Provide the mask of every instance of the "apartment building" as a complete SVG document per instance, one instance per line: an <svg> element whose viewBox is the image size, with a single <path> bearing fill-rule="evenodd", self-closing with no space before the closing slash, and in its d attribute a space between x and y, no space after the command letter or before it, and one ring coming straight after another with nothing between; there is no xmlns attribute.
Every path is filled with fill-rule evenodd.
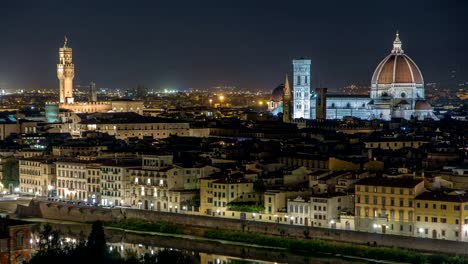
<svg viewBox="0 0 468 264"><path fill-rule="evenodd" d="M425 191L423 179L418 178L404 177L391 178L383 177L369 177L361 180L355 184L355 218L356 230L366 232L412 236L414 233L414 223L415 219L414 208L414 201L416 197Z"/></svg>
<svg viewBox="0 0 468 264"><path fill-rule="evenodd" d="M433 191L431 192L425 192L419 195L415 199L415 236L425 238L442 239L468 242L468 194L464 191L455 191L449 192Z"/></svg>
<svg viewBox="0 0 468 264"><path fill-rule="evenodd" d="M327 193L314 195L306 198L298 197L293 200L288 200L288 207L287 216L288 214L290 224L330 228L336 229L339 219L343 212L354 212L354 195L338 192L335 193Z"/></svg>
<svg viewBox="0 0 468 264"><path fill-rule="evenodd" d="M57 194L61 199L70 200L84 201L88 201L88 186L87 167L88 161L72 160L67 161L56 161L57 171Z"/></svg>
<svg viewBox="0 0 468 264"><path fill-rule="evenodd" d="M222 216L226 216L226 213L229 209L229 203L233 202L238 203L242 203L249 202L254 203L259 201L259 194L255 193L253 181L242 178L242 175L230 175L223 178L213 177L202 178L200 186L200 197L201 203L200 212L203 214L215 216L217 215Z"/></svg>
<svg viewBox="0 0 468 264"><path fill-rule="evenodd" d="M101 199L101 204L105 206L130 206L129 199L131 196L130 175L129 171L132 169L136 169L141 168L141 160L136 159L136 160L130 159L132 160L108 160L101 165L101 179L100 183Z"/></svg>
<svg viewBox="0 0 468 264"><path fill-rule="evenodd" d="M32 157L34 158L19 159L19 184L20 192L34 195L43 196L53 195L55 192L57 178L56 175L56 166L54 163L55 159L46 157Z"/></svg>

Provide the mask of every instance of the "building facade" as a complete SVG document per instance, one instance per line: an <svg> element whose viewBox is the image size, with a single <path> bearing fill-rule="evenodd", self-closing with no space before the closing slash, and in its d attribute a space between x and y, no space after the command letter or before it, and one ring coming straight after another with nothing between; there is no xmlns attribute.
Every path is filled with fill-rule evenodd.
<svg viewBox="0 0 468 264"><path fill-rule="evenodd" d="M42 157L34 157L36 158L19 159L19 184L20 192L35 195L42 196L46 196L51 195L56 186L56 166L53 159L44 158Z"/></svg>
<svg viewBox="0 0 468 264"><path fill-rule="evenodd" d="M419 237L437 239L442 239L468 242L468 195L463 191L454 191L450 193L434 191L432 192L425 192L416 197L415 202L415 236Z"/></svg>
<svg viewBox="0 0 468 264"><path fill-rule="evenodd" d="M88 201L88 191L87 162L81 161L62 161L56 162L57 170L57 195L61 198L67 200L84 201Z"/></svg>
<svg viewBox="0 0 468 264"><path fill-rule="evenodd" d="M420 179L406 177L398 178L392 178L370 177L361 180L355 184L355 223L357 231L376 233L401 235L410 236L414 235L415 231L414 220L415 222L414 201L417 196L425 191L424 185L424 181Z"/></svg>

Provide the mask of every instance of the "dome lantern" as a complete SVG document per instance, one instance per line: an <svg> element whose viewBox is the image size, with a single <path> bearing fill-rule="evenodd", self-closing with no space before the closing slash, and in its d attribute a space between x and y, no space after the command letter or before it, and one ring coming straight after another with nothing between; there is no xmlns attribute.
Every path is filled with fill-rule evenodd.
<svg viewBox="0 0 468 264"><path fill-rule="evenodd" d="M399 38L399 33L397 30L395 39L393 43L393 48L391 53L394 54L403 54L404 52L402 48L402 44Z"/></svg>

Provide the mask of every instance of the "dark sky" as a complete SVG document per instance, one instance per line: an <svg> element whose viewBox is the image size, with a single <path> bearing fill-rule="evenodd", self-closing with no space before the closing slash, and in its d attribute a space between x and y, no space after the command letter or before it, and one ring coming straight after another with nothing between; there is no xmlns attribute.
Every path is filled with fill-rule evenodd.
<svg viewBox="0 0 468 264"><path fill-rule="evenodd" d="M141 83L150 88L171 88L208 87L220 85L232 85L244 88L273 88L282 81L286 72L291 71L291 60L300 56L312 59L312 82L325 87L336 88L352 83L368 84L376 65L390 52L395 31L399 29L404 51L420 66L426 82L448 81L450 70L455 69L460 80L468 80L468 36L467 1L440 0L396 1L337 1L333 0L319 1L227 1L136 1L37 1L11 1L0 4L0 88L53 88L59 86L56 77L57 50L63 43L63 36L67 35L74 53L75 73L75 84L85 84L95 80L98 87L126 88Z"/></svg>

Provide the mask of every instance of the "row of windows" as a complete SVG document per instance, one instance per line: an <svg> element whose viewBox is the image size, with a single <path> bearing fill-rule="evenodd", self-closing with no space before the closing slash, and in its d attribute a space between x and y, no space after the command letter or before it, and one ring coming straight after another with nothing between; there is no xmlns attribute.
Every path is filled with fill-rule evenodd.
<svg viewBox="0 0 468 264"><path fill-rule="evenodd" d="M366 185L364 186L360 185L356 185L356 189L358 192L362 190L362 191L366 192L370 192L371 191L375 193L379 192L380 193L387 193L388 190L390 194L395 194L397 193L401 195L405 194L413 195L413 189L404 188L400 188L375 186L370 186ZM405 193L405 189L407 190Z"/></svg>
<svg viewBox="0 0 468 264"><path fill-rule="evenodd" d="M57 183L59 188L79 189L86 189L86 183L82 182L74 181L62 180L58 180Z"/></svg>
<svg viewBox="0 0 468 264"><path fill-rule="evenodd" d="M372 204L376 205L379 204L384 206L386 205L393 206L397 206L404 207L405 205L405 199L398 199L398 204L395 203L396 198L390 198L388 202L386 196L381 196L379 201L379 196L373 196L372 199ZM364 196L364 201L362 201L361 196L357 195L356 198L356 203L360 204L362 202L365 204L370 204L370 197L367 195ZM413 200L409 198L406 204L409 207L413 207Z"/></svg>
<svg viewBox="0 0 468 264"><path fill-rule="evenodd" d="M32 175L36 176L40 176L41 174L40 170L38 169L28 169L20 168L19 171L20 174Z"/></svg>
<svg viewBox="0 0 468 264"><path fill-rule="evenodd" d="M208 187L216 189L226 189L226 185L224 184L214 184L210 183L209 182ZM235 186L234 185L230 185L231 187L229 188L234 189ZM249 187L249 184L245 184L245 187ZM239 185L240 187L240 184Z"/></svg>
<svg viewBox="0 0 468 264"><path fill-rule="evenodd" d="M83 171L76 171L62 170L58 170L58 176L63 177L75 178L79 178L83 179L86 178L86 173Z"/></svg>
<svg viewBox="0 0 468 264"><path fill-rule="evenodd" d="M364 208L364 215L362 214L361 209L360 207L356 207L356 216L360 217L362 216L370 218L386 218L389 220L395 220L395 210L389 210L389 215L385 209L379 211L377 208L372 209L372 211L368 208ZM398 219L401 221L405 220L404 215L405 215L404 210L399 210L398 213ZM412 211L408 211L408 219L409 221L413 221L413 213Z"/></svg>
<svg viewBox="0 0 468 264"><path fill-rule="evenodd" d="M20 183L23 184L39 185L41 184L40 181L41 180L36 180L28 179L20 178Z"/></svg>
<svg viewBox="0 0 468 264"><path fill-rule="evenodd" d="M438 207L436 203L432 203L432 209L448 210L446 209L448 208L446 204L441 204ZM461 210L461 206L459 205L454 205L453 208L455 211L459 211ZM429 208L429 204L428 203L424 203L424 208L427 209ZM464 208L462 208L466 211L468 211L468 205L464 205ZM417 208L421 208L421 206L422 206L420 202L417 203Z"/></svg>
<svg viewBox="0 0 468 264"><path fill-rule="evenodd" d="M397 142L389 143L391 142L387 142L385 143L371 143L369 144L370 148L379 147L377 148L385 147L383 146L389 147L392 145L395 147L400 146L398 145L405 147L411 147L418 146L422 145L422 142Z"/></svg>
<svg viewBox="0 0 468 264"><path fill-rule="evenodd" d="M226 202L220 202L214 201L214 206L217 206L222 207L220 206L225 207L226 207Z"/></svg>
<svg viewBox="0 0 468 264"><path fill-rule="evenodd" d="M440 218L433 216L432 217L426 216L423 217L423 216L418 215L416 218L417 221L423 222L427 222L438 223L438 222L443 223L447 223L447 218L445 217L440 217ZM460 219L456 218L454 222L454 224L459 225L460 223ZM466 224L468 224L468 217L466 218L465 218L463 223Z"/></svg>
<svg viewBox="0 0 468 264"><path fill-rule="evenodd" d="M106 196L119 197L121 196L120 191L103 191L102 194L102 196Z"/></svg>
<svg viewBox="0 0 468 264"><path fill-rule="evenodd" d="M303 82L302 81L303 85L307 85L308 83L308 76L302 76L305 78L301 78L301 76L297 76L296 81L296 85L301 85L301 79Z"/></svg>

